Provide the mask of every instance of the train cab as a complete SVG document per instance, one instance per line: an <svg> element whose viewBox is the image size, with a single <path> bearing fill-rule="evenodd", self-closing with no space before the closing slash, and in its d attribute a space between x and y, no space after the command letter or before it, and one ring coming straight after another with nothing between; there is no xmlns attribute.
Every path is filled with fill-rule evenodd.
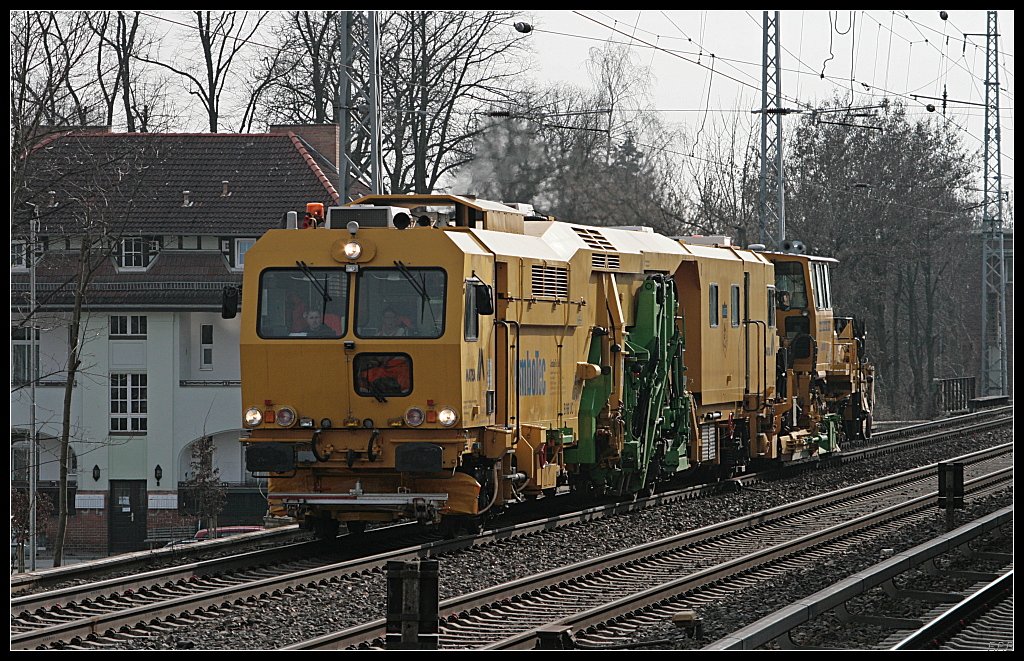
<svg viewBox="0 0 1024 661"><path fill-rule="evenodd" d="M778 390L782 396L796 395L796 414L799 428L812 428L831 415L840 421L846 439L864 439L871 435L871 410L873 406L873 367L867 363L865 350L866 330L852 317L837 315L834 310L830 271L839 263L835 259L802 254L802 246L795 242L798 251L765 253L774 266L778 329L781 346L777 363Z"/></svg>

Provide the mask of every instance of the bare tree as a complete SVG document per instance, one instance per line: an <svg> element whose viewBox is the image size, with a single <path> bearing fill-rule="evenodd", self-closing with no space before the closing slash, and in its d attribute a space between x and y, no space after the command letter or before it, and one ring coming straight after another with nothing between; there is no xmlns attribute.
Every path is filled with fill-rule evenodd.
<svg viewBox="0 0 1024 661"><path fill-rule="evenodd" d="M104 101L107 125L112 126L121 122L115 121L115 109L120 106L123 124L128 132L148 132L154 128L154 116L166 102L162 86L151 84L146 73L140 72L136 66L140 57L147 57L154 43L140 22L141 12L108 11L86 13L90 27L98 38L95 59L96 80L101 90Z"/></svg>
<svg viewBox="0 0 1024 661"><path fill-rule="evenodd" d="M390 13L381 24L381 79L390 83L382 87L382 145L385 175L392 193L430 192L448 175L472 159L473 140L477 133L476 112L495 100L514 98L523 66L517 58L524 48L520 40L508 38L514 12L489 10L485 11L412 11Z"/></svg>
<svg viewBox="0 0 1024 661"><path fill-rule="evenodd" d="M274 123L337 123L335 107L337 98L340 63L338 62L339 42L339 11L290 11L282 23L272 28L271 32L278 47L261 61L252 79L265 82L263 93L258 97L251 95L256 103L250 119Z"/></svg>
<svg viewBox="0 0 1024 661"><path fill-rule="evenodd" d="M29 541L31 532L30 517L32 500L28 493L12 486L10 506L11 510L11 524L12 540L17 546L17 552L16 565L19 572L25 572L25 545ZM44 494L37 492L35 500L36 519L40 524L40 528L44 534L48 533L47 524L53 512L53 505L51 500Z"/></svg>
<svg viewBox="0 0 1024 661"><path fill-rule="evenodd" d="M18 170L24 174L12 195L12 236L23 241L38 235L38 245L27 244L31 266L39 270L52 269L61 275L39 300L32 301L23 289L12 290L12 307L19 327L34 328L43 312L60 308L69 309L64 323L68 326L67 363L61 375L65 378L59 442L59 495L67 494L72 431L72 403L75 379L82 367L85 307L95 273L119 250L122 235L130 225L138 188L165 151L159 140L142 143L126 139L107 139L102 150L86 138L72 135L46 141L20 154ZM57 529L54 541L54 566L62 565L68 512L66 497L59 497ZM42 246L51 246L44 258L39 257ZM38 229L35 233L28 228L33 222ZM53 250L52 246L63 246L65 250Z"/></svg>
<svg viewBox="0 0 1024 661"><path fill-rule="evenodd" d="M841 262L832 279L835 298L843 307L867 318L873 359L879 364L880 401L888 415L923 416L929 411L931 380L940 376L939 369L956 369L972 356L956 326L963 323L965 311L977 306L959 279L963 246L971 244L974 223L967 212L976 195L971 189L972 161L955 134L935 122L909 120L902 105L888 105L876 123L881 130L851 127L855 118L834 114L842 125L819 123L809 116L795 128L787 172L787 235L803 240L814 252L838 258Z"/></svg>
<svg viewBox="0 0 1024 661"><path fill-rule="evenodd" d="M189 475L184 484L180 510L182 514L197 517L206 523L206 527L212 530L217 529L217 520L226 503L226 485L221 481L218 468L213 467L214 443L212 436L205 435L193 443L190 464Z"/></svg>
<svg viewBox="0 0 1024 661"><path fill-rule="evenodd" d="M748 245L752 238L758 237L758 193L757 184L759 160L755 145L755 123L750 121L745 127L737 114L723 120L712 118L703 140L694 139L695 145L687 159L687 175L692 183L691 195L693 200L691 231L703 234L725 234L735 237L739 245Z"/></svg>
<svg viewBox="0 0 1024 661"><path fill-rule="evenodd" d="M194 19L202 57L200 62L191 61L178 65L148 58L140 55L138 59L167 69L182 78L189 93L199 99L205 111L210 132L217 133L222 115L222 95L237 79L237 61L243 58L242 53L267 16L267 12L256 12L250 21L250 12L227 11L223 12L195 11L191 13Z"/></svg>

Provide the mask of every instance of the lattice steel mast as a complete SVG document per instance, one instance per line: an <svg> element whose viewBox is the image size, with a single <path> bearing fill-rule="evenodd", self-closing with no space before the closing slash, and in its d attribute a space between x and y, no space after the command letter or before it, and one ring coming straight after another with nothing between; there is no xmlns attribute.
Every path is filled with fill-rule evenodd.
<svg viewBox="0 0 1024 661"><path fill-rule="evenodd" d="M1001 166L1001 145L999 111L998 36L996 11L988 11L986 59L986 114L984 144L983 258L982 269L982 311L981 324L982 342L981 365L981 395L1008 395L1008 369L1006 315L1006 290L1002 217Z"/></svg>
<svg viewBox="0 0 1024 661"><path fill-rule="evenodd" d="M359 196L351 194L353 184L359 181L374 194L382 193L382 179L380 127L380 109L379 24L377 11L342 11L340 18L341 63L338 106L336 112L339 122L339 193L347 202Z"/></svg>
<svg viewBox="0 0 1024 661"><path fill-rule="evenodd" d="M779 29L779 11L775 11L771 18L768 11L763 12L763 56L761 128L759 214L760 226L760 242L768 247L771 225L775 227L776 234L775 239L776 248L781 250L785 239L785 218L782 128L782 115L788 112L781 107L781 68L780 59L781 51Z"/></svg>

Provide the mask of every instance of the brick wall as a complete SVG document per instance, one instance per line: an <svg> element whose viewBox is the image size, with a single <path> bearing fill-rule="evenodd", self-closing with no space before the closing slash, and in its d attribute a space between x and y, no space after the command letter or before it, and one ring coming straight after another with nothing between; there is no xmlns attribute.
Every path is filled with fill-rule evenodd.
<svg viewBox="0 0 1024 661"><path fill-rule="evenodd" d="M74 515L68 517L65 539L65 551L71 554L78 552L94 555L102 555L107 553L108 536L107 513L106 509L78 509ZM57 530L57 518L53 517L48 523L48 535L55 535ZM52 549L52 543L47 547Z"/></svg>
<svg viewBox="0 0 1024 661"><path fill-rule="evenodd" d="M286 134L290 132L299 136L316 151L337 166L337 155L340 131L336 124L324 124L310 125L298 124L290 125L271 125L268 132L274 135Z"/></svg>

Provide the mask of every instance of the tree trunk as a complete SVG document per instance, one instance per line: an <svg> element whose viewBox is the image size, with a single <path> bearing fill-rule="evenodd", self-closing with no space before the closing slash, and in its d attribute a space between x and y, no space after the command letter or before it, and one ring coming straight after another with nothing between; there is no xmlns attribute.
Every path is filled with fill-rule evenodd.
<svg viewBox="0 0 1024 661"><path fill-rule="evenodd" d="M68 486L68 473L70 450L70 434L72 399L75 379L80 363L80 325L83 302L91 271L90 256L87 239L83 239L83 243L79 261L79 275L76 283L75 300L69 330L69 353L67 375L64 391L60 445L60 455L58 501L58 525L53 547L53 567L62 567L68 514L67 500Z"/></svg>

